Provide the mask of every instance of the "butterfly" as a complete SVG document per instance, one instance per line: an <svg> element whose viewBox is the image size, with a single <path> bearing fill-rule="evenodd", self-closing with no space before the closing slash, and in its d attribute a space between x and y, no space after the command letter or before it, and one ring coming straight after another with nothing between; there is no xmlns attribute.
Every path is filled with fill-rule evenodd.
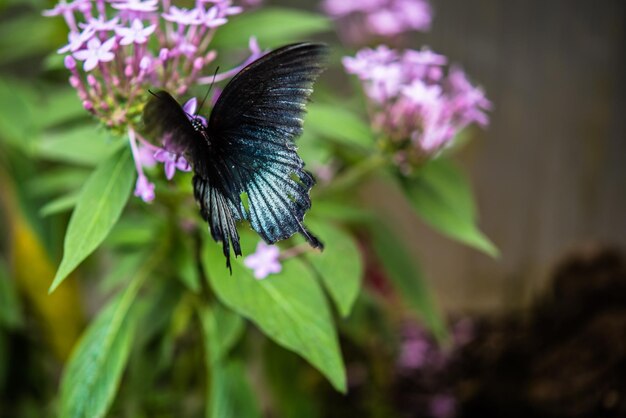
<svg viewBox="0 0 626 418"><path fill-rule="evenodd" d="M222 243L227 268L232 272L230 257L231 244L236 257L242 255L239 236L236 227L237 222L247 220L255 231L269 244L288 238L296 233L301 233L312 247L323 249L323 243L303 225L303 218L311 206L309 192L316 181L310 173L304 170L304 163L297 153L295 139L301 135L306 104L313 90L313 84L324 69L327 46L317 43L297 43L278 48L248 65L232 78L220 95L205 126L199 116L189 117L178 102L166 91L156 91L146 105L143 114L144 127L150 138L162 140L187 158L194 171L193 181L194 197L199 206L202 218L207 221L213 240Z"/></svg>

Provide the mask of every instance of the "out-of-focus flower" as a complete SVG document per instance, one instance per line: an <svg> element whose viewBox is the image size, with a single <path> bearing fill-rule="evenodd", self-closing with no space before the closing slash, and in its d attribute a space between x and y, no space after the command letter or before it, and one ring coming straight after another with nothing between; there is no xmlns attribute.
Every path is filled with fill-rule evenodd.
<svg viewBox="0 0 626 418"><path fill-rule="evenodd" d="M322 5L323 10L329 15L337 20L339 33L346 42L353 45L363 45L372 40L394 37L410 31L429 31L432 19L432 9L427 0L323 0Z"/></svg>
<svg viewBox="0 0 626 418"><path fill-rule="evenodd" d="M398 52L383 45L375 49L362 49L353 57L345 57L342 61L347 72L356 75L361 81L370 105L370 115L374 129L381 134L384 147L392 153L395 162L405 174L409 174L412 170L450 144L455 135L470 124L476 123L483 127L487 126L489 120L486 112L491 109L491 104L481 89L472 85L462 70L453 66L446 75L446 58L427 49Z"/></svg>
<svg viewBox="0 0 626 418"><path fill-rule="evenodd" d="M85 109L96 116L115 133L128 136L138 176L135 194L147 202L154 200L154 184L150 182L143 171L143 166L153 164L155 160L164 164L166 175L169 180L177 170L187 171L191 168L179 151L168 148L168 144L151 144L140 136L136 128L141 118L141 112L148 97L148 88L168 90L175 95L184 95L193 84L208 84L213 80L204 73L218 55L211 47L211 41L218 27L227 23L229 17L242 11L241 7L233 6L231 0L195 1L195 7L189 9L170 6L170 1L146 0L76 0L69 2L62 0L54 8L43 12L44 16L62 16L69 27L68 44L57 51L66 56L64 63L70 74L69 83L76 89ZM250 41L251 55L242 66L259 57L262 53L254 41ZM218 81L237 73L243 66L216 76ZM194 108L185 110L191 115L195 115L195 98ZM77 66L77 60L83 63ZM203 118L195 116L205 123Z"/></svg>
<svg viewBox="0 0 626 418"><path fill-rule="evenodd" d="M278 273L282 270L282 267L279 260L280 252L279 248L275 246L266 244L265 242L261 241L257 246L255 253L248 256L244 259L244 265L253 270L255 278L259 280L266 278L269 274Z"/></svg>

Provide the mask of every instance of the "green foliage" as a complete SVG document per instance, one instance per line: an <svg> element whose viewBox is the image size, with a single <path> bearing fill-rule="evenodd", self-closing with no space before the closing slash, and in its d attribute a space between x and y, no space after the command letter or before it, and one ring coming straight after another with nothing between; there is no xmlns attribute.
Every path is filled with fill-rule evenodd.
<svg viewBox="0 0 626 418"><path fill-rule="evenodd" d="M120 381L130 350L137 320L136 311L132 309L132 304L142 282L145 277L145 273L137 276L133 282L101 312L88 328L75 349L66 367L61 384L61 416L69 418L84 418L104 417L112 402Z"/></svg>
<svg viewBox="0 0 626 418"><path fill-rule="evenodd" d="M327 31L331 28L331 23L325 16L300 10L266 7L260 10L236 16L226 25L217 32L213 42L215 46L223 48L238 48L248 43L249 38L255 36L262 48L274 47L304 39L309 39L314 34Z"/></svg>
<svg viewBox="0 0 626 418"><path fill-rule="evenodd" d="M358 147L364 149L372 148L374 144L374 137L372 132L368 125L358 116L353 113L346 108L328 104L312 103L308 106L305 128L309 129L321 136L348 146Z"/></svg>
<svg viewBox="0 0 626 418"><path fill-rule="evenodd" d="M330 294L342 317L348 316L360 289L363 270L361 256L358 248L351 236L334 225L317 222L309 222L309 226L325 239L325 248L323 252L307 252L306 257Z"/></svg>
<svg viewBox="0 0 626 418"><path fill-rule="evenodd" d="M423 276L415 260L407 253L399 239L389 229L382 220L370 225L374 249L388 277L401 296L408 304L423 320L436 337L442 340L446 338L446 328Z"/></svg>
<svg viewBox="0 0 626 418"><path fill-rule="evenodd" d="M402 179L401 183L406 195L416 212L430 225L439 231L450 237L484 252L494 257L498 256L498 250L494 245L478 228L476 224L476 210L469 184L462 174L447 160L441 158L429 162L423 167L414 178Z"/></svg>
<svg viewBox="0 0 626 418"><path fill-rule="evenodd" d="M134 176L132 165L132 161L128 152L124 151L117 154L102 163L93 173L82 188L76 206L69 223L65 238L63 258L50 288L51 292L89 255L100 245L119 218L129 196Z"/></svg>
<svg viewBox="0 0 626 418"><path fill-rule="evenodd" d="M0 178L6 170L21 197L16 209L31 214L50 237L51 248L60 248L59 235L66 226L67 216L57 216L73 210L64 236L63 256L49 291L53 292L96 249L98 262L82 265L81 285L92 301L110 297L81 337L65 367L57 400L47 400L63 418L118 416L169 416L174 409L177 416L260 417L267 406L272 416L310 418L324 416L323 392L347 391L346 372L338 338L350 341L348 352L375 350L374 339L390 343L396 336L389 305L373 301L387 297L362 290L366 263L380 266L395 292L442 342L446 337L446 327L416 258L373 209L364 205L358 194L367 177L389 178L390 157L382 152L364 112L355 110L358 99L341 97L332 79L328 86L316 85L316 98L308 104L303 136L296 142L309 170L327 169L335 175L329 181L321 178L311 193L313 206L304 223L326 244L323 252L311 249L297 237L280 242L282 271L258 281L240 259L233 260L233 276L226 270L220 244L214 243L193 202L190 175L178 175L173 183L164 182L161 165L146 172L156 184L157 198L150 206L130 197L135 175L126 137L112 135L102 126L96 126L73 90L66 85L67 72L57 54L42 62L42 56L67 41L56 20L23 14L24 7L2 23L0 44L13 45L0 59L0 64L13 65L33 61L33 71L42 71L47 80L0 76ZM443 157L426 163L413 177L402 177L394 171L392 184L398 186L419 217L443 234L495 257L498 248L477 228L477 213L470 186L462 173ZM254 35L263 49L321 36L328 40L332 22L321 14L295 9L264 7L229 18L229 23L217 31L212 44L226 60L235 56ZM12 383L5 379L10 357L10 334L27 330L33 320L24 309L5 262L0 258L0 389ZM244 257L253 253L259 236L245 231L240 227ZM386 352L368 353L389 374L393 364L384 364ZM11 197L0 192L0 214L13 209ZM343 49L334 45L330 66L335 68ZM46 415L36 406L24 407L27 416ZM362 250L371 246L375 255ZM247 320L263 333L256 332Z"/></svg>
<svg viewBox="0 0 626 418"><path fill-rule="evenodd" d="M284 262L281 274L262 280L255 280L250 270L244 267L238 259L233 261L233 276L229 277L224 265L224 260L220 249L212 242L206 242L203 251L203 264L212 287L218 297L224 304L256 324L266 335L279 344L298 353L324 374L337 390L345 391L345 372L331 315L323 293L310 269L298 259L293 258Z"/></svg>

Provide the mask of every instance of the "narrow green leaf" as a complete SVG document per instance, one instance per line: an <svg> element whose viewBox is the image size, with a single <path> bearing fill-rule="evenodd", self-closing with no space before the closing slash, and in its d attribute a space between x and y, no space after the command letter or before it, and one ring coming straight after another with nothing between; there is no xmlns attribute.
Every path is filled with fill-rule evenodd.
<svg viewBox="0 0 626 418"><path fill-rule="evenodd" d="M218 297L224 304L256 324L269 337L286 348L298 353L324 374L336 389L343 392L346 388L345 371L339 348L336 332L326 299L313 274L299 259L291 258L284 262L282 272L277 275L272 275L263 280L255 280L250 270L243 266L240 259L234 260L232 277L224 267L224 259L218 246L208 239L203 249L203 264L213 289Z"/></svg>
<svg viewBox="0 0 626 418"><path fill-rule="evenodd" d="M19 298L12 279L10 278L7 266L4 261L0 258L0 327L15 328L20 326L23 322L23 318ZM3 361L0 356L0 362Z"/></svg>
<svg viewBox="0 0 626 418"><path fill-rule="evenodd" d="M248 40L252 36L256 37L260 45L264 48L277 46L309 37L314 34L330 30L332 26L328 18L322 15L301 10L265 7L260 10L233 17L228 24L220 28L216 33L212 46L226 49L233 48L240 48L248 44Z"/></svg>
<svg viewBox="0 0 626 418"><path fill-rule="evenodd" d="M70 219L65 238L63 258L50 288L50 293L89 255L100 245L117 221L129 197L134 177L133 163L129 153L125 150L103 162L93 173L82 188L78 201Z"/></svg>
<svg viewBox="0 0 626 418"><path fill-rule="evenodd" d="M210 308L206 307L200 311L200 317L204 332L205 338L205 342L209 364L212 364L223 360L228 352L237 342L243 334L244 328L244 321L241 316L237 314L225 307L220 303L215 303Z"/></svg>
<svg viewBox="0 0 626 418"><path fill-rule="evenodd" d="M175 260L176 262L178 276L188 289L195 293L199 293L201 288L200 275L198 269L196 254L192 245L188 240L182 240L179 250L177 251Z"/></svg>
<svg viewBox="0 0 626 418"><path fill-rule="evenodd" d="M65 369L61 384L60 402L61 408L60 416L66 418L93 418L104 417L113 400L128 358L134 334L134 329L138 318L131 306L144 276L137 276L133 282L101 312L88 328L75 348Z"/></svg>
<svg viewBox="0 0 626 418"><path fill-rule="evenodd" d="M267 384L271 398L272 409L277 417L288 418L318 418L322 416L321 411L325 406L314 397L310 396L311 388L311 371L299 356L273 343L265 343L263 347L263 356L262 361L264 380Z"/></svg>
<svg viewBox="0 0 626 418"><path fill-rule="evenodd" d="M316 103L310 103L307 108L307 115L305 121L305 127L324 137L349 146L356 146L369 149L374 145L374 138L371 130L367 124L359 117L345 108L339 106Z"/></svg>
<svg viewBox="0 0 626 418"><path fill-rule="evenodd" d="M403 244L386 226L383 221L370 224L370 230L372 234L372 243L379 260L382 264L387 276L410 307L418 313L428 327L438 339L443 340L447 336L446 327L436 306L430 291L421 271L418 266L415 259L407 253Z"/></svg>
<svg viewBox="0 0 626 418"><path fill-rule="evenodd" d="M323 252L311 251L306 253L306 257L320 277L323 283L337 306L342 317L348 316L359 291L363 272L363 265L360 252L355 242L351 236L338 227L325 223L313 221L308 221L310 228L324 240L325 248Z"/></svg>
<svg viewBox="0 0 626 418"><path fill-rule="evenodd" d="M125 145L125 141L111 136L108 132L92 123L88 123L80 126L65 130L54 132L45 133L40 140L34 143L34 153L37 157L49 160L92 166L98 164L102 161L115 153Z"/></svg>
<svg viewBox="0 0 626 418"><path fill-rule="evenodd" d="M254 394L250 387L243 365L239 362L226 359L227 353L243 334L244 328L244 321L240 316L218 303L211 306L202 307L199 312L204 338L206 363L210 377L209 392L206 414L206 418L239 417L257 417L261 416Z"/></svg>
<svg viewBox="0 0 626 418"><path fill-rule="evenodd" d="M61 213L67 211L71 209L75 206L78 199L79 194L75 192L71 192L71 193L61 196L49 202L42 207L39 212L40 216L45 217L55 214Z"/></svg>
<svg viewBox="0 0 626 418"><path fill-rule="evenodd" d="M499 253L495 246L478 228L476 224L476 210L469 184L459 170L447 160L440 158L430 162L423 167L415 178L402 178L401 184L408 199L414 209L421 218L430 225L447 236L477 249L493 257L497 257Z"/></svg>
<svg viewBox="0 0 626 418"><path fill-rule="evenodd" d="M209 389L209 401L206 412L206 418L238 418L242 417L251 418L261 418L261 413L253 391L248 381L245 371L245 367L241 362L230 360L230 361L214 363L211 368L211 383Z"/></svg>
<svg viewBox="0 0 626 418"><path fill-rule="evenodd" d="M36 114L35 105L37 98L33 89L16 80L0 78L0 140L4 141L17 148L28 151L33 139L37 137L39 133L34 124L29 122L33 120Z"/></svg>
<svg viewBox="0 0 626 418"><path fill-rule="evenodd" d="M91 172L91 170L83 168L65 166L64 168L46 170L46 176L37 176L26 183L26 187L29 193L35 196L44 196L57 195L66 192L77 190L83 185Z"/></svg>
<svg viewBox="0 0 626 418"><path fill-rule="evenodd" d="M83 117L88 117L89 113L82 106L75 89L68 86L64 88L51 87L52 91L47 92L40 105L43 111L39 112L35 121L41 128L49 128L59 124L77 119Z"/></svg>

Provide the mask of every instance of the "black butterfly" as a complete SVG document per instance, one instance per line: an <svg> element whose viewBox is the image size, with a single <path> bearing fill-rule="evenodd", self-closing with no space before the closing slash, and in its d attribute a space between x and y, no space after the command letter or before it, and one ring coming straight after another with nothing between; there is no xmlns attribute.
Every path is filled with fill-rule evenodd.
<svg viewBox="0 0 626 418"><path fill-rule="evenodd" d="M306 103L312 91L313 83L323 70L327 46L314 43L299 43L285 46L271 52L242 69L225 87L213 109L206 128L198 118L189 119L180 105L169 93L162 91L155 93L144 109L143 118L146 130L151 138L166 140L188 158L195 173L193 179L194 195L203 218L208 221L213 239L222 242L228 268L232 270L230 263L230 247L231 243L236 256L242 255L236 225L237 221L248 220L253 228L266 242L271 244L300 232L312 247L323 249L323 245L303 224L304 215L311 206L309 192L315 181L311 174L303 169L304 163L297 154L294 140L301 135ZM241 197L245 192L248 202L247 208Z"/></svg>

